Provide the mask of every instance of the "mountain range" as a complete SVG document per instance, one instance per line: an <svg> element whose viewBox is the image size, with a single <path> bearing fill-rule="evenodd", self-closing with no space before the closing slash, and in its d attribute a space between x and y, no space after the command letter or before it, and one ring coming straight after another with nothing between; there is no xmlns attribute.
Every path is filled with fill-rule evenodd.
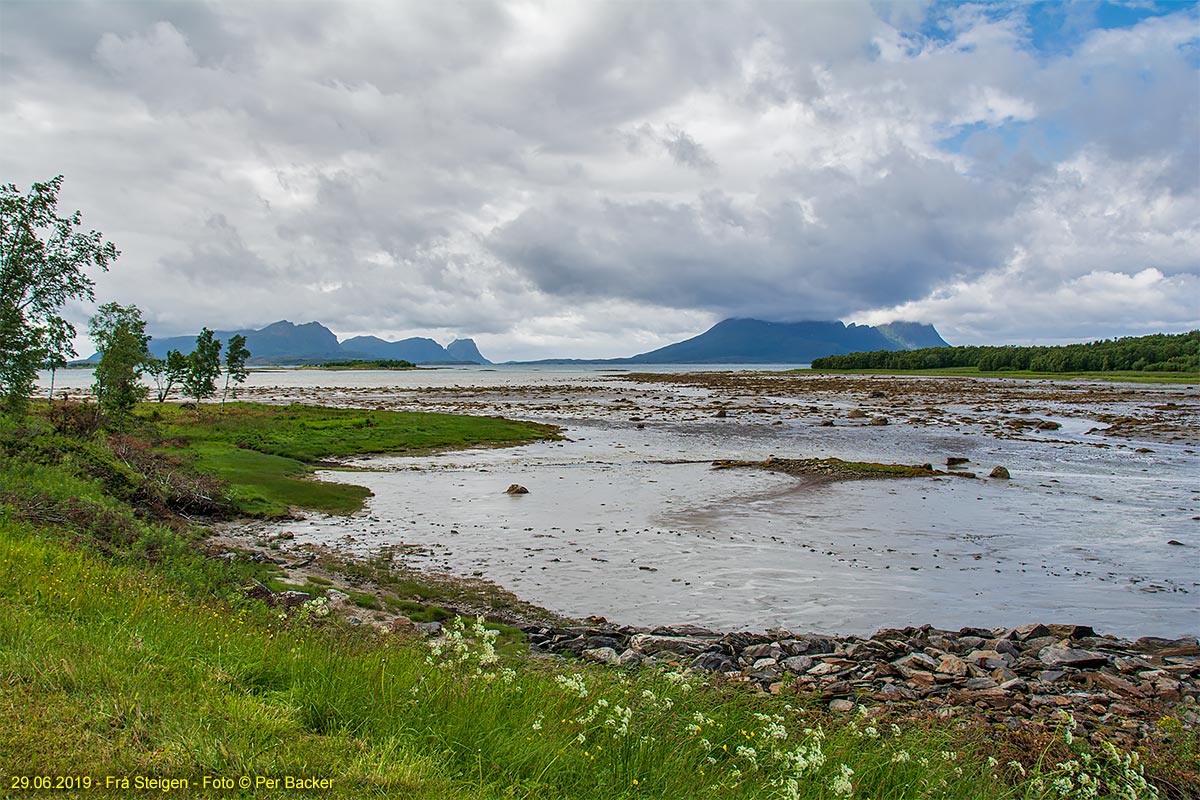
<svg viewBox="0 0 1200 800"><path fill-rule="evenodd" d="M880 350L904 350L948 346L932 325L912 322L895 322L878 326L847 325L839 321L771 322L756 319L733 318L722 321L698 336L651 351L626 358L590 360L570 359L553 359L525 363L565 364L806 364L821 356Z"/></svg>
<svg viewBox="0 0 1200 800"><path fill-rule="evenodd" d="M876 326L847 324L837 321L770 322L754 319L735 318L721 321L702 334L655 350L625 358L584 360L560 359L510 363L551 364L806 364L819 357L874 350L902 350L948 346L932 325L912 322L897 322ZM406 360L418 364L490 364L471 339L456 340L444 347L430 338L415 337L393 342L373 336L356 336L340 342L335 334L317 321L299 325L283 319L263 328L214 332L223 343L236 333L246 336L251 365L295 365L348 360ZM150 352L161 359L171 349L187 353L195 347L195 337L180 336L150 340ZM98 353L87 359L91 363L99 358Z"/></svg>
<svg viewBox="0 0 1200 800"><path fill-rule="evenodd" d="M878 326L846 325L839 321L806 321L789 323L735 318L722 321L696 337L626 359L629 364L773 363L789 364L808 363L814 358L828 355L881 350L900 350L948 346L932 325L909 322L895 322Z"/></svg>
<svg viewBox="0 0 1200 800"><path fill-rule="evenodd" d="M457 363L490 364L471 339L455 340L445 347L430 339L417 337L391 342L372 336L353 337L341 343L333 332L316 321L298 325L282 319L263 328L213 332L222 343L237 334L245 336L251 356L248 361L252 365L296 365L348 360L404 360L419 364L452 364ZM170 349L188 353L195 348L195 335L151 339L149 346L152 355L163 358ZM98 353L87 360L98 360Z"/></svg>

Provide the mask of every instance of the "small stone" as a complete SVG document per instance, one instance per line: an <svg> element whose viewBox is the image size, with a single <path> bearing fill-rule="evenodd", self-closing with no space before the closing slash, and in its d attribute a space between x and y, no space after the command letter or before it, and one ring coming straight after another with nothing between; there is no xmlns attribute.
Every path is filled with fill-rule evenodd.
<svg viewBox="0 0 1200 800"><path fill-rule="evenodd" d="M1012 630L1009 636L1023 642L1027 640L1045 637L1051 635L1050 631L1046 626L1039 623L1035 623L1020 626Z"/></svg>
<svg viewBox="0 0 1200 800"><path fill-rule="evenodd" d="M907 680L908 683L918 688L929 688L935 685L936 681L933 673L921 671L912 671Z"/></svg>
<svg viewBox="0 0 1200 800"><path fill-rule="evenodd" d="M278 596L279 600L284 608L291 608L300 606L311 598L310 594L306 592L294 591L285 591Z"/></svg>
<svg viewBox="0 0 1200 800"><path fill-rule="evenodd" d="M1184 546L1182 542L1177 540L1173 539L1172 540L1168 540L1167 544L1173 546Z"/></svg>
<svg viewBox="0 0 1200 800"><path fill-rule="evenodd" d="M616 651L610 647L600 647L598 648L587 649L580 652L583 658L602 663L612 664L616 664L620 663L620 657Z"/></svg>
<svg viewBox="0 0 1200 800"><path fill-rule="evenodd" d="M840 713L846 713L852 711L856 705L853 701L845 699L834 699L829 704L829 710Z"/></svg>
<svg viewBox="0 0 1200 800"><path fill-rule="evenodd" d="M843 667L836 663L827 661L824 661L807 670L807 674L818 677L834 673L839 673Z"/></svg>
<svg viewBox="0 0 1200 800"><path fill-rule="evenodd" d="M889 422L888 418L880 416L882 417L876 417L872 419L869 424L871 426L887 426Z"/></svg>
<svg viewBox="0 0 1200 800"><path fill-rule="evenodd" d="M1053 635L1063 638L1080 639L1096 636L1094 629L1090 626L1071 624L1051 624L1047 626Z"/></svg>
<svg viewBox="0 0 1200 800"><path fill-rule="evenodd" d="M902 674L906 674L905 670L933 671L938 665L938 660L933 658L927 654L918 652L903 657L893 662L896 667L900 669Z"/></svg>
<svg viewBox="0 0 1200 800"><path fill-rule="evenodd" d="M274 605L276 601L274 592L259 581L254 581L243 588L244 596L248 599L254 599L263 601L268 605Z"/></svg>
<svg viewBox="0 0 1200 800"><path fill-rule="evenodd" d="M994 670L991 674L992 678L1002 685L1019 677L1014 671L1007 667L1001 667Z"/></svg>
<svg viewBox="0 0 1200 800"><path fill-rule="evenodd" d="M1002 466L996 466L991 471L988 477L995 479L1008 479L1011 477L1008 469Z"/></svg>
<svg viewBox="0 0 1200 800"><path fill-rule="evenodd" d="M1142 698L1146 695L1130 682L1119 677L1102 672L1097 672L1089 676L1092 682L1111 692L1123 697Z"/></svg>
<svg viewBox="0 0 1200 800"><path fill-rule="evenodd" d="M758 659L769 658L775 660L782 659L785 655L784 651L778 643L772 643L753 645L745 648L741 654L741 658L747 663L752 663Z"/></svg>
<svg viewBox="0 0 1200 800"><path fill-rule="evenodd" d="M690 669L698 671L721 673L733 672L738 671L738 664L724 654L717 652L707 652L699 655L690 663Z"/></svg>
<svg viewBox="0 0 1200 800"><path fill-rule="evenodd" d="M530 492L526 487L513 483L506 489L506 493L512 495L527 494Z"/></svg>
<svg viewBox="0 0 1200 800"><path fill-rule="evenodd" d="M966 457L955 457L953 456L946 459L946 466L951 467L956 466L967 463L971 460Z"/></svg>
<svg viewBox="0 0 1200 800"><path fill-rule="evenodd" d="M619 655L618 664L624 666L641 664L646 659L641 654L631 649L627 649Z"/></svg>
<svg viewBox="0 0 1200 800"><path fill-rule="evenodd" d="M1016 660L1013 656L992 650L974 650L964 659L968 662L977 666L990 670L1011 666Z"/></svg>
<svg viewBox="0 0 1200 800"><path fill-rule="evenodd" d="M1146 653L1152 653L1163 657L1174 656L1181 656L1200 655L1200 642L1194 637L1188 637L1177 639L1168 639L1157 637L1142 637L1134 642L1134 649Z"/></svg>
<svg viewBox="0 0 1200 800"><path fill-rule="evenodd" d="M956 656L948 655L940 660L935 670L938 673L960 677L964 677L968 675L969 671L969 664Z"/></svg>
<svg viewBox="0 0 1200 800"><path fill-rule="evenodd" d="M779 666L789 672L798 674L803 673L812 668L813 664L813 659L805 655L799 655L783 659L779 662Z"/></svg>
<svg viewBox="0 0 1200 800"><path fill-rule="evenodd" d="M1060 641L1058 636L1051 635L1046 635L1025 640L1022 644L1023 650L1028 651L1036 652L1046 647L1054 645Z"/></svg>

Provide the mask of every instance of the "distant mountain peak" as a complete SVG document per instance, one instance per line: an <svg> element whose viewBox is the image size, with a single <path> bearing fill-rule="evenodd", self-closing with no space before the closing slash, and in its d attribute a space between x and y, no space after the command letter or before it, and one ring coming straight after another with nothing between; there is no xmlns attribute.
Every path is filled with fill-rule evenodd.
<svg viewBox="0 0 1200 800"><path fill-rule="evenodd" d="M459 361L473 361L485 365L493 363L483 357L473 339L467 338L465 339L457 339L453 341L445 348L452 360Z"/></svg>
<svg viewBox="0 0 1200 800"><path fill-rule="evenodd" d="M877 327L844 323L838 320L822 321L775 322L748 318L730 318L721 321L696 337L627 359L634 363L810 363L813 358L859 351L911 349L946 345L932 325L909 322L899 322Z"/></svg>

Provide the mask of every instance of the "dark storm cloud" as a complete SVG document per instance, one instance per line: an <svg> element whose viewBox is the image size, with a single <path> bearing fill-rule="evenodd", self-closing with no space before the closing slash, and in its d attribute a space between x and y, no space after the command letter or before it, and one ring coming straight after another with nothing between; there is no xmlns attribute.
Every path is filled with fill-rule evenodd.
<svg viewBox="0 0 1200 800"><path fill-rule="evenodd" d="M789 319L840 318L860 308L893 304L900 298L921 296L942 283L1003 260L1010 248L1007 222L1020 198L1011 191L981 191L981 185L942 162L930 163L912 153L896 153L880 164L881 174L865 180L840 170L793 168L776 176L760 193L741 204L721 193L708 193L689 203L560 200L546 207L529 210L495 232L488 242L501 260L520 265L538 287L549 294L580 298L623 296L647 303L704 309L722 315L761 315Z"/></svg>

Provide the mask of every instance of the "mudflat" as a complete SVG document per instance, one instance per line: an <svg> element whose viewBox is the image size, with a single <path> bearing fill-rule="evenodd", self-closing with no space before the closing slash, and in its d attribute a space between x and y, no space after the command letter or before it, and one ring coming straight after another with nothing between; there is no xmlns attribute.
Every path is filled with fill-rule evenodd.
<svg viewBox="0 0 1200 800"><path fill-rule="evenodd" d="M349 517L314 517L288 524L298 540L358 554L403 545L408 566L489 580L568 617L597 614L634 625L688 624L754 630L777 626L839 634L865 634L888 625L1016 626L1035 620L1070 621L1131 637L1194 635L1200 628L1197 604L1200 393L1194 385L991 378L847 376L798 372L543 370L512 368L407 373L386 378L343 372L316 385L283 372L259 374L251 397L270 402L299 401L370 408L498 414L562 426L566 441L432 456L354 459L355 472L321 472L323 479L365 485L375 494L363 513ZM713 470L716 461L774 459L779 464L826 460L933 468L904 480L832 481L771 470ZM514 482L531 490L516 497L503 493Z"/></svg>

